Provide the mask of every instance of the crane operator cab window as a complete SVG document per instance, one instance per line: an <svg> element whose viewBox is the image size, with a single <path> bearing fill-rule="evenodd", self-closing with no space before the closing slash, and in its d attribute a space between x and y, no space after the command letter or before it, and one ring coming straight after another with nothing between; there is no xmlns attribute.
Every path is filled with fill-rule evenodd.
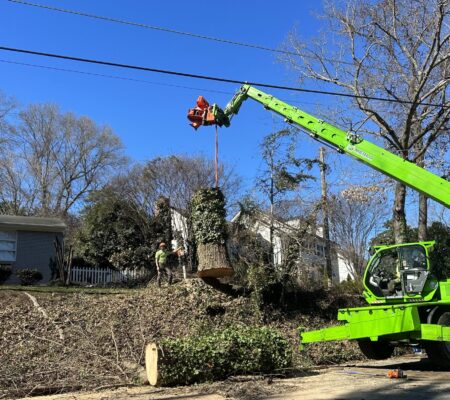
<svg viewBox="0 0 450 400"><path fill-rule="evenodd" d="M419 245L406 245L393 248L390 248L379 251L371 261L365 281L366 285L377 297L387 297L392 298L401 297L404 295L414 295L422 293L427 277L429 273L426 252L423 246Z"/></svg>

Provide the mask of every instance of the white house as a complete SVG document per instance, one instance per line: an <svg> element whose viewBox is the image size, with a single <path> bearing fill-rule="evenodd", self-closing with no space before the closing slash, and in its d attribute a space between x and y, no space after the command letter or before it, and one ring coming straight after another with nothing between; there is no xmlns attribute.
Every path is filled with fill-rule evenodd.
<svg viewBox="0 0 450 400"><path fill-rule="evenodd" d="M320 226L315 232L311 232L311 227L308 227L302 219L298 218L284 222L277 219L273 221L273 258L274 265L281 265L287 255L287 249L290 243L294 240L299 245L298 264L298 275L300 279L305 278L311 279L315 281L319 281L323 279L326 267L325 248L325 240L323 237L323 230ZM232 222L237 222L238 220L253 232L257 234L268 243L270 242L270 236L271 216L261 211L253 213L251 217L242 218L239 212L233 217ZM350 261L345 258L338 248L336 244L332 241L331 248L332 279L334 283L345 281L349 276L352 280L354 277L353 269Z"/></svg>
<svg viewBox="0 0 450 400"><path fill-rule="evenodd" d="M171 220L172 230L174 233L178 231L181 236L181 240L176 238L173 239L171 244L173 249L175 249L180 246L183 246L187 251L188 235L188 231L187 218L181 210L171 207Z"/></svg>

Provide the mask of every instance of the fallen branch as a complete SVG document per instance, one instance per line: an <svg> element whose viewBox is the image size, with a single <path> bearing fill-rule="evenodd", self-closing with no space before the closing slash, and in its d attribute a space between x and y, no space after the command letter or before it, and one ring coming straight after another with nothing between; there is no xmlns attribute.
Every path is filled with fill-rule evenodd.
<svg viewBox="0 0 450 400"><path fill-rule="evenodd" d="M44 309L38 303L36 298L27 292L24 293L30 298L30 299L35 307L44 317L46 319L54 325L58 331L59 337L62 341L63 340L65 339L63 331L48 315Z"/></svg>

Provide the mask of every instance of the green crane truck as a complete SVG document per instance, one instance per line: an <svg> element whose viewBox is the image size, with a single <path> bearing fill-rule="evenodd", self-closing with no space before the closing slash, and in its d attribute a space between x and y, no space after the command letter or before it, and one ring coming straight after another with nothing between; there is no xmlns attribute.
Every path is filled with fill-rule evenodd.
<svg viewBox="0 0 450 400"><path fill-rule="evenodd" d="M439 366L450 367L450 279L438 280L433 273L433 267L430 262L430 255L435 244L433 241L391 245L375 246L363 276L364 296L369 306L340 309L337 318L342 324L319 330L300 333L302 344L326 341L357 340L362 353L372 359L385 359L391 356L395 346L406 345L419 345L425 349L430 360ZM265 108L283 116L286 122L297 125L318 141L324 143L340 152L351 156L359 161L424 194L445 206L450 207L450 182L366 140L354 133L344 131L249 85L243 85L223 110L215 104L211 107L201 96L197 101L197 107L189 110L188 117L195 129L203 125L229 126L232 117L238 113L243 101L249 98L261 103Z"/></svg>

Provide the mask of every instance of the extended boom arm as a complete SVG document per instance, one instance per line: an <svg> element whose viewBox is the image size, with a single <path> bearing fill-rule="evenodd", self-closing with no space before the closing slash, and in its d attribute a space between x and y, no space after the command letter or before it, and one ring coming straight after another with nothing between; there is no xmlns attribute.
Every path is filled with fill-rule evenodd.
<svg viewBox="0 0 450 400"><path fill-rule="evenodd" d="M295 123L308 132L310 136L317 140L325 142L333 147L339 152L348 154L361 162L422 193L447 207L450 207L450 182L449 182L409 161L402 158L366 140L355 134L346 132L307 113L253 87L249 85L243 85L223 111L215 105L211 109L214 115L220 110L215 119L216 124L228 126L232 117L237 114L243 102L248 98L254 99L262 104L265 109L271 110L283 116L288 123ZM207 125L212 123L203 123Z"/></svg>

